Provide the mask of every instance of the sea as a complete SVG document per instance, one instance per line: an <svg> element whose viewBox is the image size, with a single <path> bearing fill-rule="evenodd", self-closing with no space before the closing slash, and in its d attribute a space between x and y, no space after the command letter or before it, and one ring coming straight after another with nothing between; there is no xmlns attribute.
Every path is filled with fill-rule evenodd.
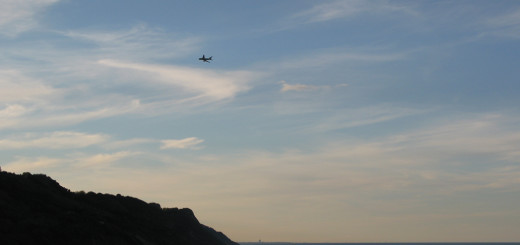
<svg viewBox="0 0 520 245"><path fill-rule="evenodd" d="M302 243L280 242L240 242L239 245L520 245L520 242L500 242L496 243L484 242L478 243L480 242L471 242L449 243Z"/></svg>

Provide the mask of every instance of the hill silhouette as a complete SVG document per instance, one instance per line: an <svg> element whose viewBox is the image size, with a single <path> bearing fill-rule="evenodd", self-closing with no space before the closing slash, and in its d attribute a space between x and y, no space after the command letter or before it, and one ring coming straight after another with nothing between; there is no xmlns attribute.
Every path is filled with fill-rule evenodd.
<svg viewBox="0 0 520 245"><path fill-rule="evenodd" d="M25 244L139 244L147 245L156 244L217 245L238 245L223 234L207 226L200 224L191 209L163 208L157 203L147 203L134 197L88 192L73 192L63 187L57 182L46 175L25 173L20 175L6 172L0 172L0 244L6 245Z"/></svg>

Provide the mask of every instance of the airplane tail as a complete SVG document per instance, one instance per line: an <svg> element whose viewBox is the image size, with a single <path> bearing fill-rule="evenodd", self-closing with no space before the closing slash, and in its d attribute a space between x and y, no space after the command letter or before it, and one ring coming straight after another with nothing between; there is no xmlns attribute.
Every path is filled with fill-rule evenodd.
<svg viewBox="0 0 520 245"><path fill-rule="evenodd" d="M212 56L211 56L207 59L212 60Z"/></svg>

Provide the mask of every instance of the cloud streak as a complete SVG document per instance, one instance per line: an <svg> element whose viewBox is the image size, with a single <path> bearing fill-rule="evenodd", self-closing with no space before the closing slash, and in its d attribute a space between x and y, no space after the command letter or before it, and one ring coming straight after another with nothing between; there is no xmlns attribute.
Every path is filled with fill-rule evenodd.
<svg viewBox="0 0 520 245"><path fill-rule="evenodd" d="M136 146L140 146L152 144L161 144L160 149L200 149L200 144L205 141L196 137L190 137L181 139L158 140L150 138L138 138L122 140L116 140L113 136L105 134L92 134L80 132L68 131L58 131L47 133L27 133L18 135L14 135L0 139L0 148L4 150L19 149L33 149L37 148L44 149L60 150L65 149L78 149L92 147L111 149L122 149Z"/></svg>
<svg viewBox="0 0 520 245"><path fill-rule="evenodd" d="M297 57L292 57L289 59L281 61L275 68L290 69L295 69L310 68L330 66L339 63L343 65L347 62L358 63L362 62L367 64L374 63L391 62L406 59L409 55L411 51L393 52L389 52L376 47L372 47L372 50L378 50L378 53L373 53L373 51L367 52L340 50L328 50L316 52L310 52L304 55Z"/></svg>
<svg viewBox="0 0 520 245"><path fill-rule="evenodd" d="M0 103L25 103L30 104L39 103L39 101L43 99L56 94L57 90L47 85L39 79L35 79L27 76L18 70L11 69L9 70L0 70Z"/></svg>
<svg viewBox="0 0 520 245"><path fill-rule="evenodd" d="M162 145L159 149L199 149L198 145L204 142L204 140L196 138L197 137L188 137L190 138L186 138L178 140L162 140Z"/></svg>
<svg viewBox="0 0 520 245"><path fill-rule="evenodd" d="M385 122L409 116L425 113L425 111L411 108L402 108L385 105L376 105L372 106L352 109L345 109L341 111L341 113L327 117L317 121L314 125L306 129L311 131L324 132L334 130L363 126Z"/></svg>
<svg viewBox="0 0 520 245"><path fill-rule="evenodd" d="M59 0L0 0L0 6L2 6L2 10L0 13L0 33L9 36L13 36L33 28L38 25L35 19L36 14L44 9L49 6L58 2Z"/></svg>
<svg viewBox="0 0 520 245"><path fill-rule="evenodd" d="M136 60L158 60L162 59L183 57L195 52L202 41L199 37L180 37L169 34L159 28L152 28L142 23L136 25L129 29L125 30L107 31L109 30L77 30L62 32L62 35L76 40L80 43L88 43L96 45L96 55L102 55L114 58Z"/></svg>
<svg viewBox="0 0 520 245"><path fill-rule="evenodd" d="M321 86L317 86L302 84L290 84L285 81L281 81L279 82L282 86L283 87L279 90L282 92L288 92L293 91L297 92L308 91L324 89L329 89L332 87L330 86L325 86L327 85ZM347 84L339 84L334 86L334 87L338 88L342 87L346 87L349 85Z"/></svg>
<svg viewBox="0 0 520 245"><path fill-rule="evenodd" d="M409 5L400 5L396 3L367 1L353 0L355 1L335 1L317 4L306 10L296 13L289 17L285 24L285 28L290 28L305 24L326 22L341 19L346 19L369 13L371 14L386 15L395 13L413 16L418 16L419 14L414 8Z"/></svg>
<svg viewBox="0 0 520 245"><path fill-rule="evenodd" d="M480 29L484 29L480 36L494 36L512 38L516 39L520 38L520 8L516 8L508 13L500 15L495 16L488 18L481 23Z"/></svg>
<svg viewBox="0 0 520 245"><path fill-rule="evenodd" d="M12 149L35 148L58 149L65 149L82 148L103 143L107 141L109 137L107 135L97 134L90 134L75 132L60 131L58 132L40 134L26 134L21 137L0 140L0 147L3 149Z"/></svg>
<svg viewBox="0 0 520 245"><path fill-rule="evenodd" d="M182 89L185 93L193 95L188 97L184 96L176 99L179 101L189 101L203 104L232 98L236 95L241 92L247 91L250 87L246 84L252 79L253 74L249 72L241 71L222 72L202 69L174 66L155 65L123 62L115 60L98 60L99 64L110 67L133 70L147 74L151 81L167 86Z"/></svg>
<svg viewBox="0 0 520 245"><path fill-rule="evenodd" d="M288 84L287 82L283 81L281 81L282 87L280 91L282 92L297 91L302 91L315 90L319 88L320 87L310 85L298 84Z"/></svg>
<svg viewBox="0 0 520 245"><path fill-rule="evenodd" d="M138 152L120 151L120 152L100 154L97 154L89 156L79 157L73 160L75 169L76 168L109 168L111 164L121 161L134 156L142 154Z"/></svg>

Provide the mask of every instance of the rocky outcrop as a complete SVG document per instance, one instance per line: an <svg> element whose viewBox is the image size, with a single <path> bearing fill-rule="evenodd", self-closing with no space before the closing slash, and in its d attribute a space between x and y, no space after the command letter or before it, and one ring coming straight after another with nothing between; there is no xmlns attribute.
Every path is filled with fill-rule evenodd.
<svg viewBox="0 0 520 245"><path fill-rule="evenodd" d="M72 192L61 186L56 181L45 175L25 173L20 175L0 171L0 244L6 245L13 244L147 244L226 245L238 245L223 234L199 223L191 209L163 208L157 203L147 203L134 197L88 192Z"/></svg>

